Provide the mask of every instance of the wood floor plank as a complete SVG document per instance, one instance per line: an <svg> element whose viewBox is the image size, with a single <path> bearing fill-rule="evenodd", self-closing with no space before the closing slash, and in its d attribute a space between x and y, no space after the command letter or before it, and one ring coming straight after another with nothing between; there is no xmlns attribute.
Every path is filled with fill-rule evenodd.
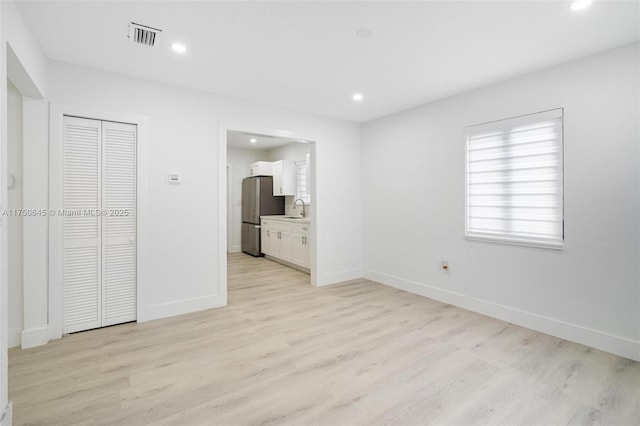
<svg viewBox="0 0 640 426"><path fill-rule="evenodd" d="M39 348L9 351L9 382L15 425L259 425L302 425L585 424L640 425L640 363L583 346L362 279L322 288L311 287L306 274L262 258L233 253L228 259L228 307L138 324L132 323L70 335Z"/></svg>

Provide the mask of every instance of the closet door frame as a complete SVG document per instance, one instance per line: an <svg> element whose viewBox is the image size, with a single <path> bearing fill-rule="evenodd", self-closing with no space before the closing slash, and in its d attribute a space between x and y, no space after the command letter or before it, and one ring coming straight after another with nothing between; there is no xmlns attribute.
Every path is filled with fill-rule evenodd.
<svg viewBox="0 0 640 426"><path fill-rule="evenodd" d="M64 116L70 116L105 121L117 122L137 125L136 162L136 274L136 300L137 322L147 321L146 302L146 294L148 271L148 233L142 217L148 217L148 182L149 168L148 161L149 155L147 118L144 116L98 110L90 108L51 103L50 108L49 121L50 125L49 144L49 212L63 209L63 127ZM63 331L63 255L64 251L63 218L48 213L49 235L49 262L48 309L49 339L56 339L62 337Z"/></svg>

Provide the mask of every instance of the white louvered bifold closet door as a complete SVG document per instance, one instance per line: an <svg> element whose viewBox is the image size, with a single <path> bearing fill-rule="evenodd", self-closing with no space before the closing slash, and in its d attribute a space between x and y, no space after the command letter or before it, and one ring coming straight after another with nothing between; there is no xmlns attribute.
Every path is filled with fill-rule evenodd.
<svg viewBox="0 0 640 426"><path fill-rule="evenodd" d="M102 122L102 153L103 187L102 194L103 208L106 214L102 217L103 231L102 241L103 277L103 326L136 320L136 314L136 155L136 125L108 122Z"/></svg>
<svg viewBox="0 0 640 426"><path fill-rule="evenodd" d="M136 320L136 244L135 240L136 206L135 178L136 126L125 124L64 116L63 157L63 205L65 216L63 220L64 252L63 263L63 332L68 333Z"/></svg>
<svg viewBox="0 0 640 426"><path fill-rule="evenodd" d="M63 295L63 331L67 333L99 327L101 322L100 271L100 224L98 215L91 216L90 212L100 209L101 168L100 159L100 147L101 125L100 121L71 117L64 117L63 192L63 207L66 213L64 218Z"/></svg>

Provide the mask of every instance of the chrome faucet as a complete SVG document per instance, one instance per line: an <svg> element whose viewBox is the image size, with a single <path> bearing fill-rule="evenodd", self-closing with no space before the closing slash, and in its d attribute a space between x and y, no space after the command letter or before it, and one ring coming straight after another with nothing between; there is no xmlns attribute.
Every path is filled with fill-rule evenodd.
<svg viewBox="0 0 640 426"><path fill-rule="evenodd" d="M303 200L301 199L296 199L293 204L294 207L298 205L297 203L299 200L302 204L302 212L301 216L304 217L305 217L305 204Z"/></svg>

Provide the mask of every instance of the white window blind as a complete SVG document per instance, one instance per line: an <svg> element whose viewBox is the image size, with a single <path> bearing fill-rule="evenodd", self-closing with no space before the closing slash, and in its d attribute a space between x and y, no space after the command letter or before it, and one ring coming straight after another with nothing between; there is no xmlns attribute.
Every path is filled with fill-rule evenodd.
<svg viewBox="0 0 640 426"><path fill-rule="evenodd" d="M310 187L309 182L309 170L310 156L308 153L305 161L296 161L297 177L297 198L302 199L307 206L311 203Z"/></svg>
<svg viewBox="0 0 640 426"><path fill-rule="evenodd" d="M466 237L510 243L544 247L561 248L564 240L563 187L563 109L558 109L469 127L466 132L467 147L466 174Z"/></svg>

